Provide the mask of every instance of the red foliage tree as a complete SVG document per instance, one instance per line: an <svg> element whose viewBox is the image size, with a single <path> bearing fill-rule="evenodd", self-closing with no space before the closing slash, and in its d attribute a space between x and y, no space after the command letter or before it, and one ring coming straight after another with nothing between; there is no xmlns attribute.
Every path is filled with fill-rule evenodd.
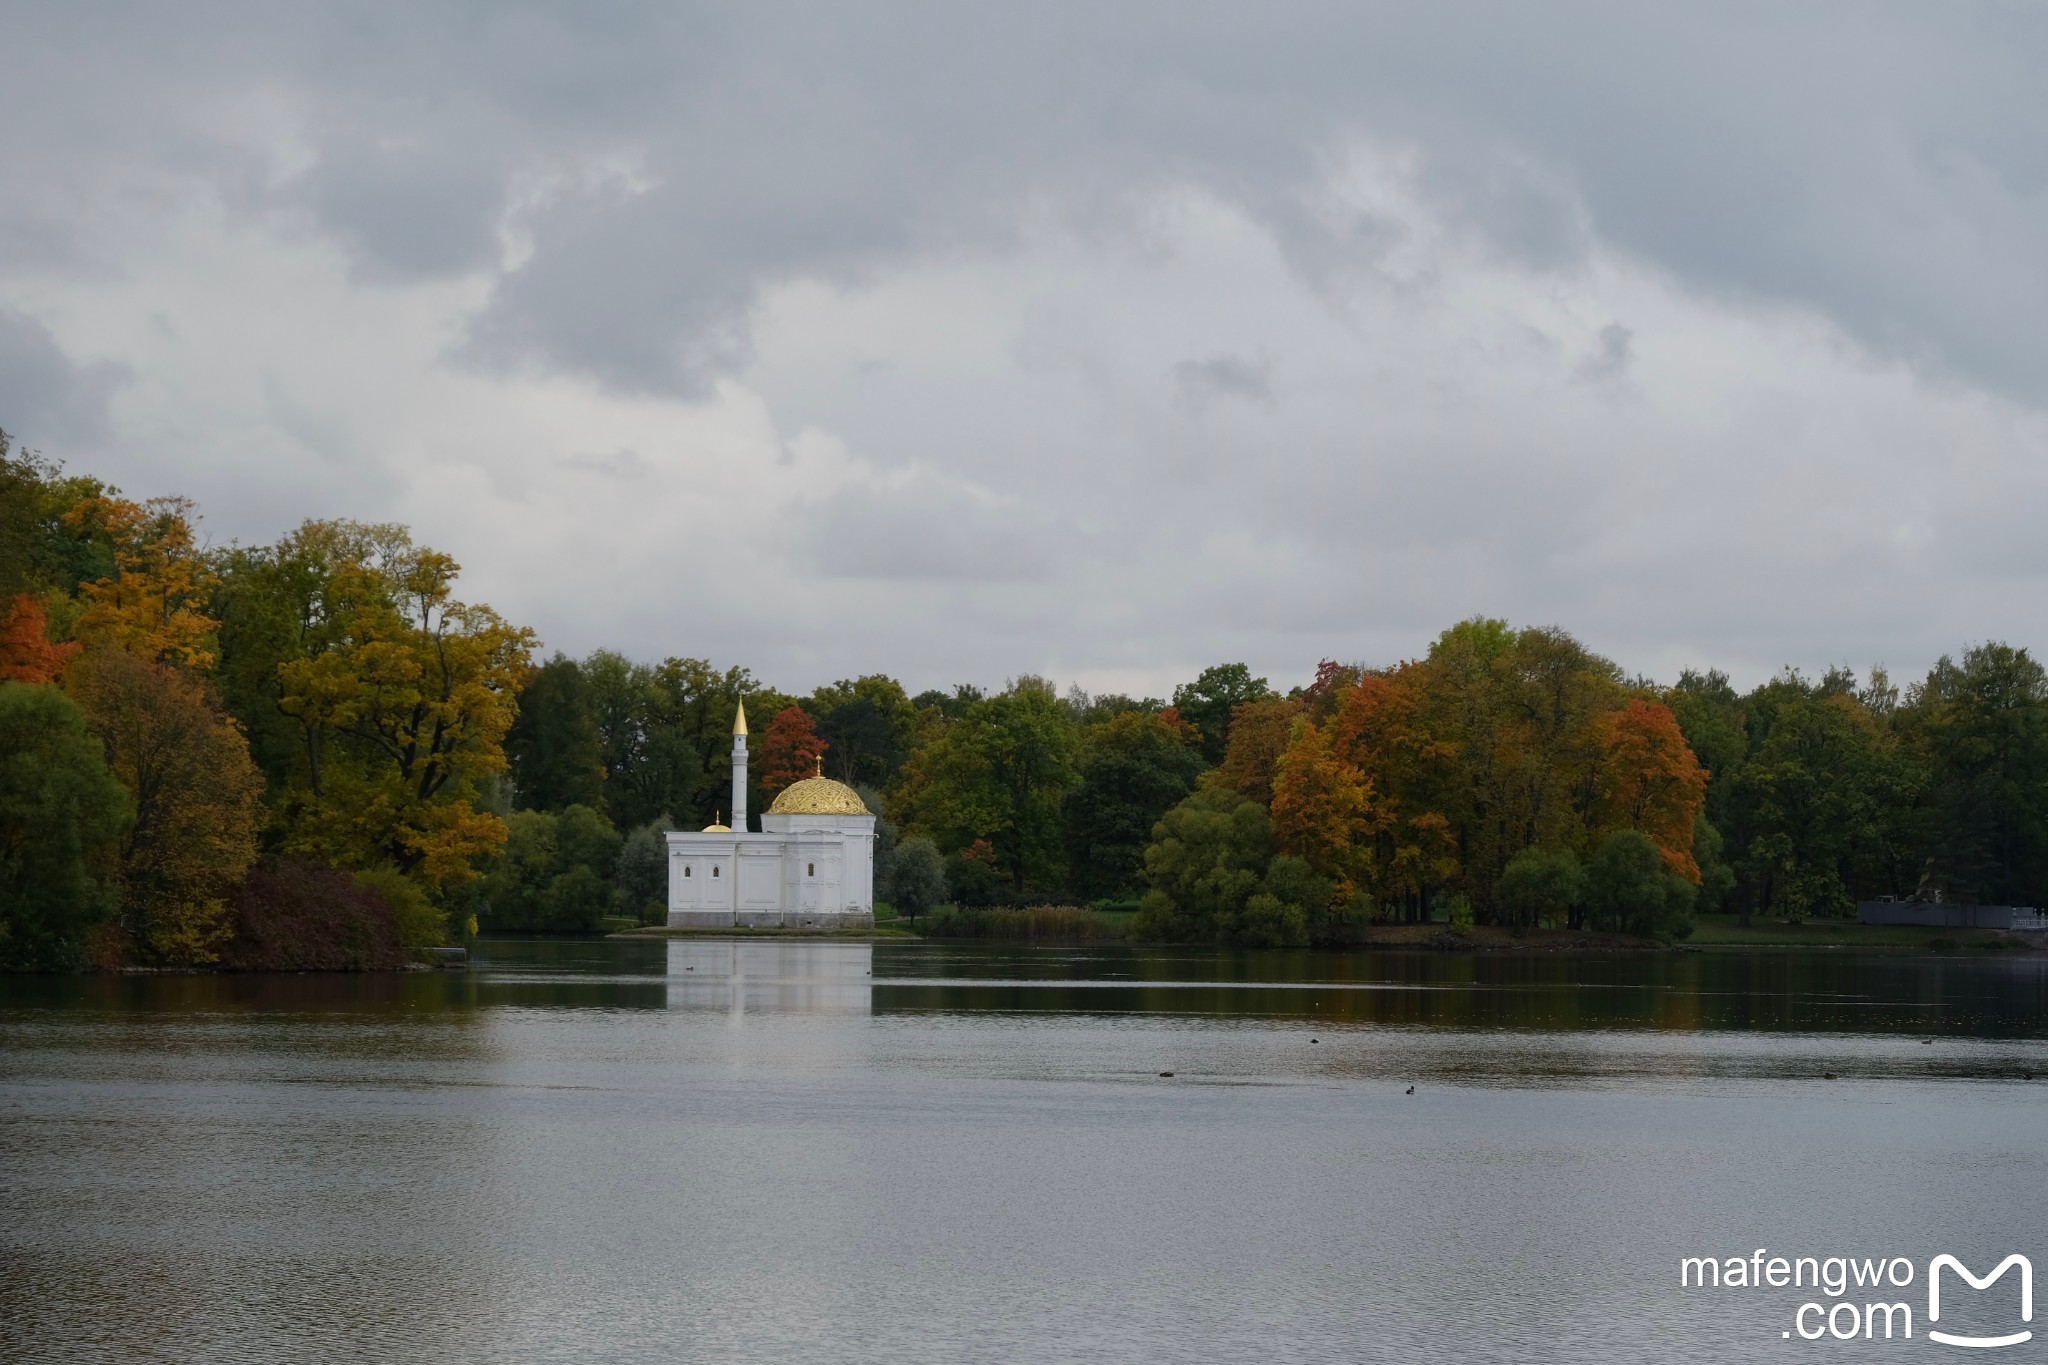
<svg viewBox="0 0 2048 1365"><path fill-rule="evenodd" d="M758 772L762 790L775 794L795 782L816 775L820 759L828 746L818 735L814 721L802 708L792 705L777 713L762 736Z"/></svg>
<svg viewBox="0 0 2048 1365"><path fill-rule="evenodd" d="M45 609L41 598L25 593L14 598L0 624L0 681L18 681L33 684L46 684L56 681L69 658L81 648L77 643L53 644L47 638Z"/></svg>

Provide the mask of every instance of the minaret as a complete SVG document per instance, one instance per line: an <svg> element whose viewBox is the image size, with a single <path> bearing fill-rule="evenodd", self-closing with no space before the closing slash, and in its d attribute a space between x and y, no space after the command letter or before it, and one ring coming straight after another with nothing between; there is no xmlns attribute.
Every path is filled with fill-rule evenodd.
<svg viewBox="0 0 2048 1365"><path fill-rule="evenodd" d="M732 817L730 823L734 832L743 833L747 831L747 725L743 698L738 705L733 727L732 764Z"/></svg>

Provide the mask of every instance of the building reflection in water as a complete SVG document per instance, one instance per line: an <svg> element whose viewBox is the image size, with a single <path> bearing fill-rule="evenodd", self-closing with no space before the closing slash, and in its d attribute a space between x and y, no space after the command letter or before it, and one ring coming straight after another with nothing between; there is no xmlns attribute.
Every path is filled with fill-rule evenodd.
<svg viewBox="0 0 2048 1365"><path fill-rule="evenodd" d="M873 954L871 943L792 939L679 939L668 942L668 1008L723 1012L736 1020L748 1013L781 1012L820 1013L871 1013Z"/></svg>

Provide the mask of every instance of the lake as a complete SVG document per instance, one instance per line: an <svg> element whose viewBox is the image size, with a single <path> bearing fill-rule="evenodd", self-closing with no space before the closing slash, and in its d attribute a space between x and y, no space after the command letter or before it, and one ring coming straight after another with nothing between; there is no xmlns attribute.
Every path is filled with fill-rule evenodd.
<svg viewBox="0 0 2048 1365"><path fill-rule="evenodd" d="M2048 955L1901 957L1819 951L1598 957L1035 948L789 940L484 942L469 971L372 977L0 978L0 1358L41 1361L1671 1361L1964 1356L1925 1332L2015 1331L2013 1276L1980 1294L1949 1278L1940 1323L1927 1322L1926 1266L1949 1252L1982 1274L2012 1251L2048 1266ZM1749 1256L1888 1259L1906 1288L1680 1287L1683 1258ZM1863 1306L1875 1297L1910 1305L1914 1338L1890 1340ZM1869 1338L1801 1338L1845 1302ZM2039 1356L2039 1340L1991 1358Z"/></svg>

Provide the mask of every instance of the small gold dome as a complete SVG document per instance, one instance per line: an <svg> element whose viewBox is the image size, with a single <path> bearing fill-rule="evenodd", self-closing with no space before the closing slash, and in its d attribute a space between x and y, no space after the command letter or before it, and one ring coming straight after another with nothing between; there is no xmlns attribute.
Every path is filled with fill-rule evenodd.
<svg viewBox="0 0 2048 1365"><path fill-rule="evenodd" d="M730 827L723 823L714 822L714 823L706 826L701 832L731 832Z"/></svg>
<svg viewBox="0 0 2048 1365"><path fill-rule="evenodd" d="M871 813L858 795L849 786L821 775L799 780L783 790L772 803L768 814L847 815L867 815Z"/></svg>

